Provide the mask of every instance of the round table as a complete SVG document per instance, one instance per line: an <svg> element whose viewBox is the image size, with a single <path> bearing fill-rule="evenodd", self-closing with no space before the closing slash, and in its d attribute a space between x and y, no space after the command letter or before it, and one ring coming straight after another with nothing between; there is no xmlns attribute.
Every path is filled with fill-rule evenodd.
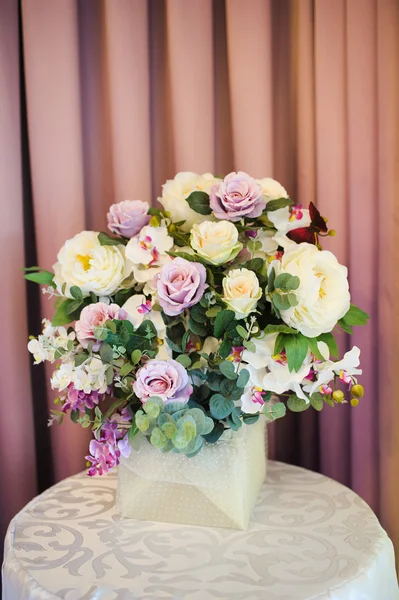
<svg viewBox="0 0 399 600"><path fill-rule="evenodd" d="M5 541L5 558L3 568L3 600L48 600L58 598L66 600L121 600L165 598L199 600L322 600L399 600L392 543L367 504L349 489L319 474L281 463L269 461L267 482L263 487L248 530L240 531L121 519L115 512L114 502L117 479L115 475L92 479L82 473L64 480L30 502L11 522Z"/></svg>

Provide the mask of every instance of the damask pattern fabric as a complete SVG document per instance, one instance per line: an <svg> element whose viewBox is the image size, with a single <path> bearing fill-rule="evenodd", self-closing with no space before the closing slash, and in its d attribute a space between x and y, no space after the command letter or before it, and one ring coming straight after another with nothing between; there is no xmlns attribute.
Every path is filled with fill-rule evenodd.
<svg viewBox="0 0 399 600"><path fill-rule="evenodd" d="M188 526L122 519L115 512L116 476L111 475L98 479L89 478L83 473L63 481L33 501L11 523L6 540L6 553L4 569L4 600L128 600L168 598L198 600L265 600L399 600L392 543L365 502L347 488L319 474L277 462L269 462L267 482L263 488L248 529L244 531Z"/></svg>

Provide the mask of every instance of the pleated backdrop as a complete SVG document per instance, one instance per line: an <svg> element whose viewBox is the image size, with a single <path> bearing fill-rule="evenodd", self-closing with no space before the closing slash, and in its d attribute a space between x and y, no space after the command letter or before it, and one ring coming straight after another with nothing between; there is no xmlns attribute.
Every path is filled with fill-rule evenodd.
<svg viewBox="0 0 399 600"><path fill-rule="evenodd" d="M399 317L399 194L398 183L399 59L399 1L395 0L26 0L0 0L0 97L1 303L0 456L1 516L3 529L16 511L46 486L83 468L88 433L71 424L56 430L46 428L47 412L52 403L43 368L32 369L26 347L28 332L38 334L41 316L50 312L50 305L33 284L25 285L20 268L34 263L50 269L63 242L84 228L104 230L107 206L127 198L155 201L162 183L180 170L223 174L242 169L257 177L271 176L282 182L292 197L305 205L314 200L338 234L326 243L349 268L353 301L371 314L371 324L354 334L351 342L361 346L366 396L356 410L346 406L289 416L271 429L271 456L320 471L354 488L375 510L399 548L399 393L397 385ZM344 335L339 342L343 351L350 342Z"/></svg>

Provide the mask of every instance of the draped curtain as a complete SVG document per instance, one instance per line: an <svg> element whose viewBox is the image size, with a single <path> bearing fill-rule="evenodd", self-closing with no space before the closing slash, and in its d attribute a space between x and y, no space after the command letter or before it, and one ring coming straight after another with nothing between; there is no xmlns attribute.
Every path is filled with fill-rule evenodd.
<svg viewBox="0 0 399 600"><path fill-rule="evenodd" d="M366 396L356 410L347 405L288 417L271 428L270 456L320 471L352 487L374 508L393 539L399 544L399 514L396 501L399 491L399 397L395 374L398 368L399 291L397 230L399 85L399 4L397 0L56 0L0 0L0 188L2 235L2 273L0 278L2 313L0 410L1 496L2 527L28 500L51 483L84 468L88 433L70 423L57 430L46 428L47 411L53 396L46 388L46 373L39 366L32 369L26 347L27 335L39 333L40 318L51 311L51 303L31 284L25 285L20 268L34 263L50 269L63 242L84 228L104 231L107 206L127 198L155 201L164 181L181 170L222 174L242 169L257 177L271 176L281 181L292 197L305 205L314 200L338 235L325 243L349 269L353 301L371 314L371 324L354 334L351 342L361 347ZM344 335L339 342L343 352L350 342Z"/></svg>

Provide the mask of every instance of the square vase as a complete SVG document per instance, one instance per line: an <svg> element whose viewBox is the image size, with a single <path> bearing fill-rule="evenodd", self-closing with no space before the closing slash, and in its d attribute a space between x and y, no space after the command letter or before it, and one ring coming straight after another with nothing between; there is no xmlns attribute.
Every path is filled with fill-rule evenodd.
<svg viewBox="0 0 399 600"><path fill-rule="evenodd" d="M132 450L130 458L121 460L119 467L117 501L117 510L122 517L146 520L238 529L246 529L266 474L267 450L265 422L261 417L256 424L242 426L237 432L228 429L216 444L205 443L200 452L192 458L174 452L164 453L152 446L147 439L143 439L139 451Z"/></svg>

